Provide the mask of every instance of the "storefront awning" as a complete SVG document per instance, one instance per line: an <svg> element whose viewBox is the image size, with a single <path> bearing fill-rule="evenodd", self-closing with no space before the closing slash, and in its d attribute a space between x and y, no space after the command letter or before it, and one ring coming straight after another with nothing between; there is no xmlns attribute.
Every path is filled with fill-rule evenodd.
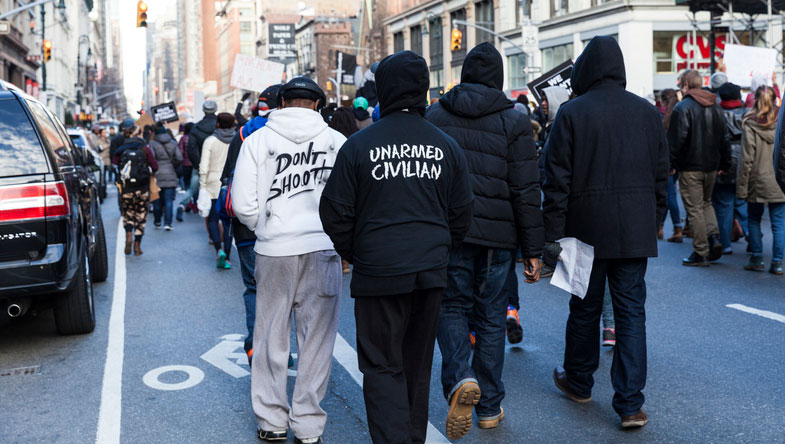
<svg viewBox="0 0 785 444"><path fill-rule="evenodd" d="M767 14L768 10L768 6L767 1L761 0L723 0L719 1L701 0L675 0L675 4L681 6L689 6L692 12L705 11L729 11L731 3L733 12L753 15L760 14ZM772 12L777 13L780 11L785 11L785 0L771 0Z"/></svg>

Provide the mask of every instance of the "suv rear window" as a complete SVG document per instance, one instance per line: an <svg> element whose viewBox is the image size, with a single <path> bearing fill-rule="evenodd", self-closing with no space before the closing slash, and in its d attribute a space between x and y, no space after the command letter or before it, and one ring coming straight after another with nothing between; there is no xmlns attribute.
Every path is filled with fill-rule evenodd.
<svg viewBox="0 0 785 444"><path fill-rule="evenodd" d="M16 99L0 99L0 160L0 176L16 176L43 173L47 173L49 169L45 154L32 125L20 104Z"/></svg>

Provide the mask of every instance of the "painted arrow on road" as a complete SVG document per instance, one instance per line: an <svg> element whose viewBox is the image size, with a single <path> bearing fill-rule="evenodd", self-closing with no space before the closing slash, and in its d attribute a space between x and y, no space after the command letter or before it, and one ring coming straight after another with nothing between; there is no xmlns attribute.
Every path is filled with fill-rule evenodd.
<svg viewBox="0 0 785 444"><path fill-rule="evenodd" d="M250 375L250 372L238 364L243 364L247 365L247 357L243 350L243 346L242 335L236 334L231 334L221 337L222 341L201 356L202 359L219 369L236 378L241 378Z"/></svg>

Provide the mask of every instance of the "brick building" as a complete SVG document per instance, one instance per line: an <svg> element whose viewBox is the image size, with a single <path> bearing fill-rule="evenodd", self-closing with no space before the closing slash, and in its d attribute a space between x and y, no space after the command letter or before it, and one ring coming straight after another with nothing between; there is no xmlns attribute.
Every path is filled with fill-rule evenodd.
<svg viewBox="0 0 785 444"><path fill-rule="evenodd" d="M328 17L317 17L303 18L296 28L295 43L297 54L296 73L313 79L324 90L329 94L335 90L332 84L328 87L329 77L335 77L336 61L335 63L336 45L343 46L353 45L350 20L346 18Z"/></svg>

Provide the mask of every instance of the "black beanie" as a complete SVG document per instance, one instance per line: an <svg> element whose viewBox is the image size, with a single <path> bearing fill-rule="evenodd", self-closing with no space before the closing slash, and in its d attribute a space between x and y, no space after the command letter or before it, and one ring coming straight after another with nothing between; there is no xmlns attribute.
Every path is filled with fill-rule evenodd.
<svg viewBox="0 0 785 444"><path fill-rule="evenodd" d="M730 83L725 83L718 90L720 98L724 101L741 100L741 91L740 87L734 84Z"/></svg>

